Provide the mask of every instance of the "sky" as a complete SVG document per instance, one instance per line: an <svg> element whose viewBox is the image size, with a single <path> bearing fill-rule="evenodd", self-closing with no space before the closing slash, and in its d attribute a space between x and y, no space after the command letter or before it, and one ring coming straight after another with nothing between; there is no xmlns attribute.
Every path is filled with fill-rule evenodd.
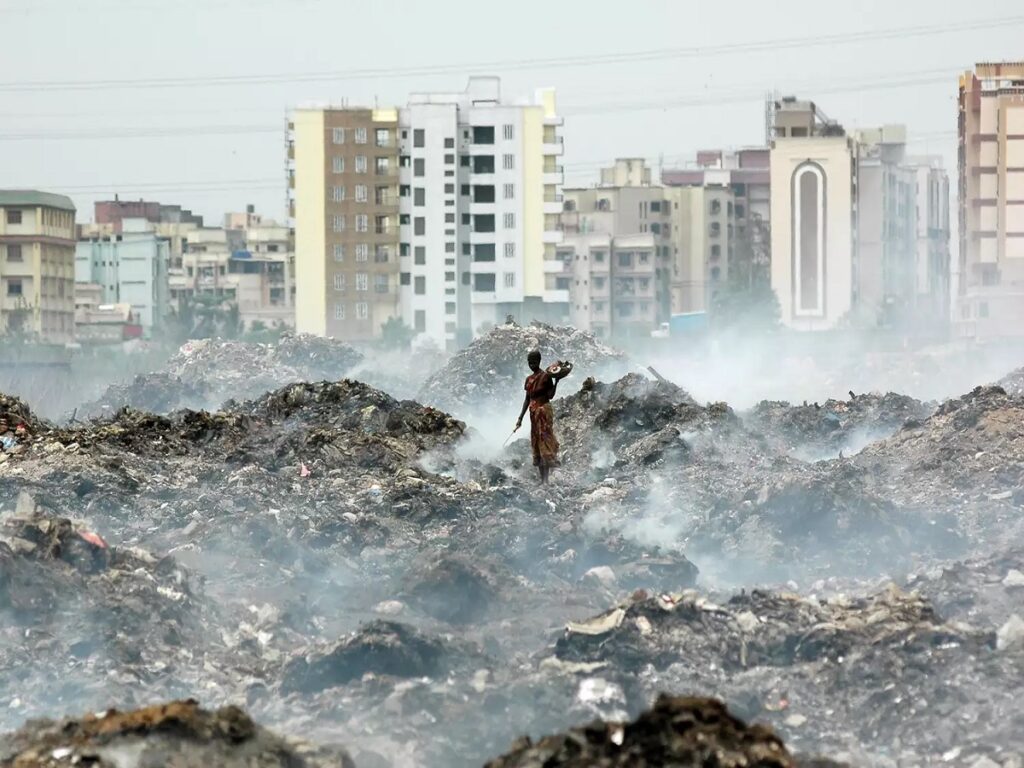
<svg viewBox="0 0 1024 768"><path fill-rule="evenodd" d="M655 168L680 166L702 149L764 144L764 95L771 92L813 99L826 114L851 129L891 123L907 124L914 154L941 154L955 176L957 75L981 60L1024 59L1024 9L1019 0L758 0L634 0L630 2L434 0L351 2L345 0L0 0L0 188L35 188L68 194L77 203L79 222L91 221L94 200L143 197L190 207L213 223L250 203L269 217L283 218L285 207L285 128L288 109L309 104L401 105L414 90L461 91L469 74L499 74L506 97L528 97L539 87L555 86L564 126L566 184L587 185L616 157L647 157Z"/></svg>

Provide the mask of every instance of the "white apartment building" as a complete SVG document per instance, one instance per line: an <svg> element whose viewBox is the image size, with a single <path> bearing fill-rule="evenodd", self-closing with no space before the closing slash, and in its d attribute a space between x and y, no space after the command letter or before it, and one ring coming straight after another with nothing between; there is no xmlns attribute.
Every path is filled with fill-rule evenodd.
<svg viewBox="0 0 1024 768"><path fill-rule="evenodd" d="M414 94L399 112L399 234L401 315L407 324L445 349L466 345L477 332L512 315L525 322L535 319L563 319L568 313L569 295L553 275L562 271L554 249L562 239L558 227L563 173L558 161L563 149L553 91L541 90L530 103L502 101L499 78L472 78L464 92Z"/></svg>

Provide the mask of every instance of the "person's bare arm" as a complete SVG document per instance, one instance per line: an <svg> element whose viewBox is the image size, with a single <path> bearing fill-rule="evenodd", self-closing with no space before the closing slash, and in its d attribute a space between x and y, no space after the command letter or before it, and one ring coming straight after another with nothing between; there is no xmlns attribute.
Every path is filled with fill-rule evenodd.
<svg viewBox="0 0 1024 768"><path fill-rule="evenodd" d="M529 393L524 398L522 409L518 419L516 423L515 430L517 430L521 427L523 418L529 406Z"/></svg>

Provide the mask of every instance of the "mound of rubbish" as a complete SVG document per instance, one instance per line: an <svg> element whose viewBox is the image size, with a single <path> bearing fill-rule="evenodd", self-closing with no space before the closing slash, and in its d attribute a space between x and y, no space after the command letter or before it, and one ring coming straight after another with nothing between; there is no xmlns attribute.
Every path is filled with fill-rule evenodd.
<svg viewBox="0 0 1024 768"><path fill-rule="evenodd" d="M761 725L748 725L731 714L722 702L714 699L660 695L652 708L644 712L634 721L625 723L596 721L563 734L545 737L535 743L526 737L506 755L487 763L485 768L588 768L593 765L608 768L639 768L667 766L682 768L743 768L750 766L765 768L797 768L800 764L789 754L780 738L768 727Z"/></svg>
<svg viewBox="0 0 1024 768"><path fill-rule="evenodd" d="M857 464L870 472L870 476L888 487L897 499L923 506L940 497L959 500L968 498L1024 504L1024 397L1010 395L999 386L976 387L964 396L944 402L932 416L918 423L909 424L891 437L867 447L855 460Z"/></svg>
<svg viewBox="0 0 1024 768"><path fill-rule="evenodd" d="M778 401L762 401L742 417L748 427L765 435L767 439L781 450L792 453L797 457L811 460L835 457L841 452L849 454L855 453L870 443L889 436L907 423L918 422L926 418L934 411L934 407L910 397L890 392L883 395L873 393L857 395L851 392L851 399L846 401L830 399L823 403L796 405Z"/></svg>
<svg viewBox="0 0 1024 768"><path fill-rule="evenodd" d="M563 391L580 388L584 377L617 371L621 373L626 366L624 354L599 342L592 334L569 327L555 327L540 323L524 326L511 323L496 327L453 356L442 368L427 379L420 390L418 400L456 413L482 406L506 407L510 403L521 403L523 398L523 383L529 372L525 359L531 350L539 349L542 355L542 365L546 366L558 360L569 360L575 365L573 375L561 384Z"/></svg>
<svg viewBox="0 0 1024 768"><path fill-rule="evenodd" d="M79 417L90 418L111 414L124 407L164 414L180 409L216 409L228 399L248 399L290 383L301 382L336 381L344 377L363 361L363 355L345 342L304 334L286 334L274 343L261 343L214 339L189 341L166 363L163 370L138 376L130 383L113 385L96 401L78 408Z"/></svg>
<svg viewBox="0 0 1024 768"><path fill-rule="evenodd" d="M1009 394L1015 396L1024 396L1024 367L1019 367L1004 376L996 382L996 386L999 386Z"/></svg>
<svg viewBox="0 0 1024 768"><path fill-rule="evenodd" d="M651 379L636 373L630 373L610 384L587 378L578 393L554 401L557 434L564 447L563 462L567 467L583 467L632 460L635 464L649 465L670 459L684 460L689 448L684 436L721 427L739 426L731 410L723 404L699 405L680 387L661 378Z"/></svg>
<svg viewBox="0 0 1024 768"><path fill-rule="evenodd" d="M241 708L229 706L213 711L201 709L197 701L189 699L123 712L112 710L59 721L38 720L30 722L16 732L0 736L0 766L15 768L56 768L60 766L87 765L96 768L146 768L150 766L174 766L180 768L356 768L347 752L339 748L330 749L315 747L283 738L258 725Z"/></svg>

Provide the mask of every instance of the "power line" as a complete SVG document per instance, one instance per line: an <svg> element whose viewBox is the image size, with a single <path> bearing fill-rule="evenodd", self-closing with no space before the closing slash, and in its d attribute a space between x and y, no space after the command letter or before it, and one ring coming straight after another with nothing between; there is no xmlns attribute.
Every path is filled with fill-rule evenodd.
<svg viewBox="0 0 1024 768"><path fill-rule="evenodd" d="M528 60L500 60L487 62L313 72L127 79L43 81L0 81L0 91L31 91L36 92L146 88L215 87L305 82L379 79L493 71L514 71L654 61L670 59L719 56L783 50L796 48L844 45L868 41L913 38L1024 25L1024 16L1010 16L1001 18L937 25L919 25L881 30L852 32L713 45L641 50L629 52L543 58Z"/></svg>

